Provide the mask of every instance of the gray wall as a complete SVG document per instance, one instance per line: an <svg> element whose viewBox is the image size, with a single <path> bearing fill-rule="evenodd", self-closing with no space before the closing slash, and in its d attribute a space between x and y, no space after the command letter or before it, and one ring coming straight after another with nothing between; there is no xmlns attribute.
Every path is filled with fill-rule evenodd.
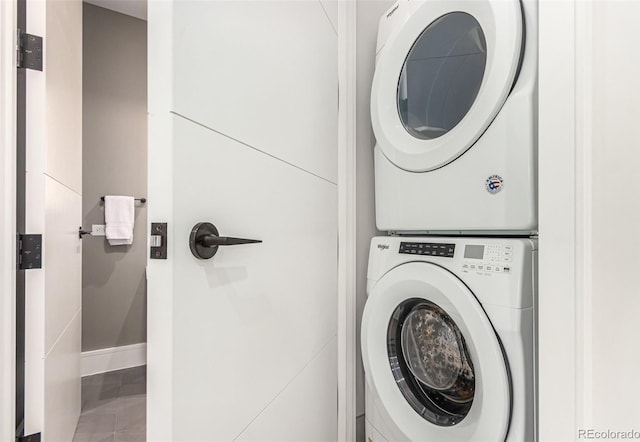
<svg viewBox="0 0 640 442"><path fill-rule="evenodd" d="M104 224L104 207L98 198L106 194L146 196L147 182L147 113L146 22L135 18L84 3L83 44L83 227L90 230L92 224ZM146 342L146 206L137 202L133 245L110 247L104 237L85 236L83 242L83 261L82 350L86 351Z"/></svg>
<svg viewBox="0 0 640 442"><path fill-rule="evenodd" d="M375 228L374 194L373 149L375 142L370 120L370 95L375 63L375 56L378 22L383 13L393 4L394 0L357 0L357 37L356 46L357 59L356 124L357 196L357 308L358 326L357 331L358 355L360 355L360 321L366 298L366 278L370 239L380 233ZM358 357L357 380L357 414L361 416L365 413L364 392L364 373L360 356ZM360 417L358 421L357 441L364 441L364 418Z"/></svg>

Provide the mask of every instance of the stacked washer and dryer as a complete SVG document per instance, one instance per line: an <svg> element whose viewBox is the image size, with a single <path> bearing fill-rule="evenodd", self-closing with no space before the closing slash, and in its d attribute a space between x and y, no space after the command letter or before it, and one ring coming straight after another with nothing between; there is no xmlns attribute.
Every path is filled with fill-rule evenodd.
<svg viewBox="0 0 640 442"><path fill-rule="evenodd" d="M368 442L397 441L510 441L527 442L536 440L536 361L537 173L537 0L400 0L380 19L376 63L371 100L371 116L377 143L375 148L376 224L390 235L372 239L368 271L367 298L362 325L362 348L366 379L366 430Z"/></svg>

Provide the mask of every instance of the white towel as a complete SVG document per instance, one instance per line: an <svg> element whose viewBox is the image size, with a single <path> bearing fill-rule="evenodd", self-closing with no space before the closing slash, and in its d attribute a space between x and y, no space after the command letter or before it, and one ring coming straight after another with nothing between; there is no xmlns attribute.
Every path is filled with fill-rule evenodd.
<svg viewBox="0 0 640 442"><path fill-rule="evenodd" d="M105 229L106 237L110 245L131 245L133 241L134 213L134 198L130 196L110 196L105 196Z"/></svg>

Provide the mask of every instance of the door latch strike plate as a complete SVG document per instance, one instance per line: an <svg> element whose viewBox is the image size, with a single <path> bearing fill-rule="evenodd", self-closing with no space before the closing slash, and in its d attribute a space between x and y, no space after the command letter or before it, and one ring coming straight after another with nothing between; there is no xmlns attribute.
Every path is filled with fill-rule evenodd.
<svg viewBox="0 0 640 442"><path fill-rule="evenodd" d="M152 223L151 227L150 248L150 259L167 259L167 223Z"/></svg>

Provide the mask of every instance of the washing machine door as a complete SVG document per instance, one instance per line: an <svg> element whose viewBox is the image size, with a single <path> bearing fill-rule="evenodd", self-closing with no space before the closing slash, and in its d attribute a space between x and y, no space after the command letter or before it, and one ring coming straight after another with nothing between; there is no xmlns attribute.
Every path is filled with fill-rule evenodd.
<svg viewBox="0 0 640 442"><path fill-rule="evenodd" d="M515 80L523 47L523 15L519 0L414 0L402 5L413 9L407 20L392 32L378 55L371 93L371 109L372 123L377 142L385 156L398 167L408 171L421 172L437 169L455 160L474 144L491 123L505 102Z"/></svg>
<svg viewBox="0 0 640 442"><path fill-rule="evenodd" d="M371 291L365 307L362 326L362 350L367 382L384 409L385 427L394 429L397 434L386 437L414 441L428 440L447 441L502 441L507 437L511 412L511 385L506 358L498 338L484 310L471 291L452 273L436 265L423 262L413 262L398 266L384 275Z"/></svg>

